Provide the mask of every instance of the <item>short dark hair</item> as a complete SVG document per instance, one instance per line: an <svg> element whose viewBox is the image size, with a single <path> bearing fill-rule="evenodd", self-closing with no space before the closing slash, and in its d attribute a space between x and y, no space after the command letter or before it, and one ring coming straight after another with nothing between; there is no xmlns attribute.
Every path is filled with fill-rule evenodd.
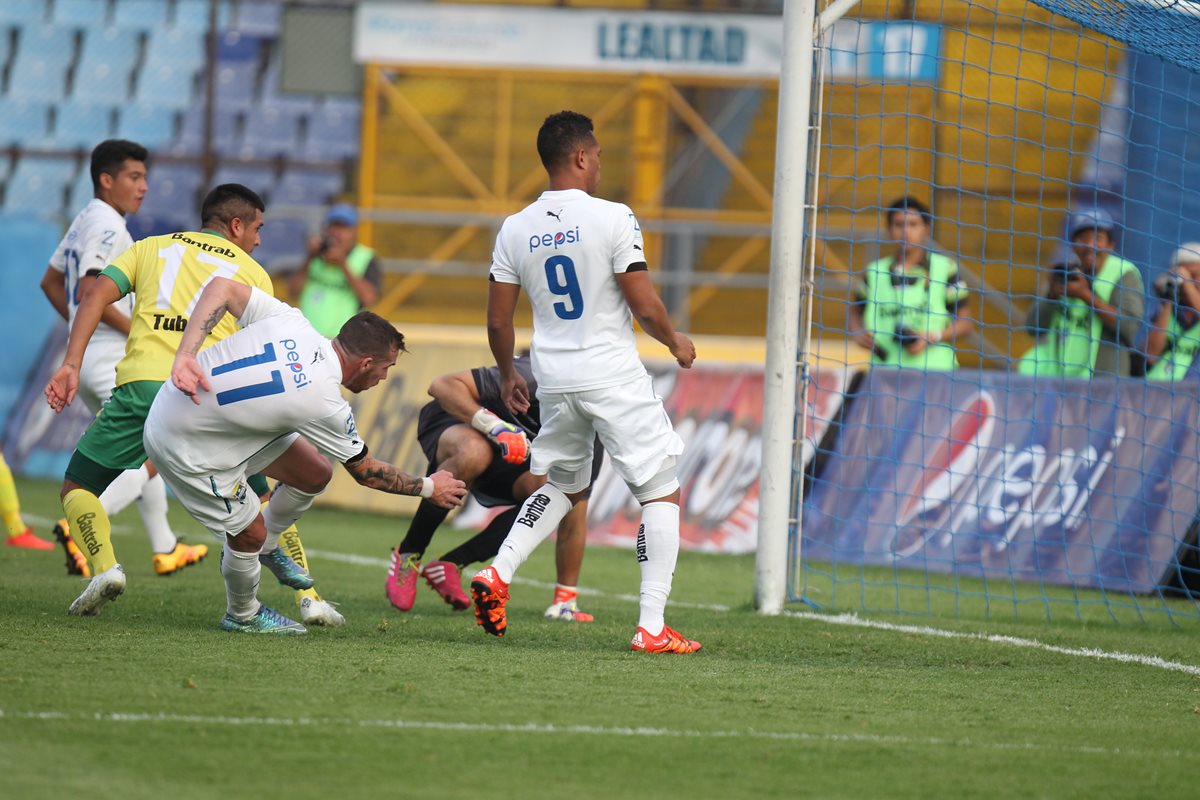
<svg viewBox="0 0 1200 800"><path fill-rule="evenodd" d="M336 339L347 351L357 356L366 356L376 358L385 358L391 356L393 349L398 354L407 351L403 334L384 318L372 312L364 310L359 312L344 323L338 333Z"/></svg>
<svg viewBox="0 0 1200 800"><path fill-rule="evenodd" d="M926 225L931 225L932 220L932 216L928 207L919 200L910 195L906 195L892 202L886 209L888 225L891 225L894 213L912 211L918 213Z"/></svg>
<svg viewBox="0 0 1200 800"><path fill-rule="evenodd" d="M219 185L210 191L203 200L201 211L201 225L208 226L212 223L219 223L227 229L233 219L240 219L248 223L254 220L254 210L265 212L265 204L259 195L252 190L240 184L228 183Z"/></svg>
<svg viewBox="0 0 1200 800"><path fill-rule="evenodd" d="M91 152L90 173L94 191L98 192L100 188L100 176L105 173L115 178L127 160L146 162L148 158L148 151L144 146L132 141L120 139L111 139L100 142Z"/></svg>
<svg viewBox="0 0 1200 800"><path fill-rule="evenodd" d="M592 120L588 117L573 111L564 110L547 117L539 130L537 138L537 150L543 166L548 170L555 169L568 159L580 147L589 143L594 137L594 128Z"/></svg>

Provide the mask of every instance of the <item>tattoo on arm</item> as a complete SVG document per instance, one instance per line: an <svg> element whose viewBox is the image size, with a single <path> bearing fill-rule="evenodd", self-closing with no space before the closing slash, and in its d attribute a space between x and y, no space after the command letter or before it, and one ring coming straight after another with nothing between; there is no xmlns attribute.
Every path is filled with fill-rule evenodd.
<svg viewBox="0 0 1200 800"><path fill-rule="evenodd" d="M389 493L413 496L419 496L423 487L423 478L411 476L399 470L390 464L368 455L358 460L346 463L345 467L361 486Z"/></svg>

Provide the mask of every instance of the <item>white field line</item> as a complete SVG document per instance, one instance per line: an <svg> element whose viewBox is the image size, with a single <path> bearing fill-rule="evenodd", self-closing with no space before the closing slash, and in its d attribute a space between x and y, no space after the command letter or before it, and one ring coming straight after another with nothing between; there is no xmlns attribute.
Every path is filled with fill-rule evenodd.
<svg viewBox="0 0 1200 800"><path fill-rule="evenodd" d="M1036 649L1058 654L1114 661L1135 664L1200 676L1200 666L1165 660L1159 657L1090 648L1073 648L1049 644L1035 640L1003 635L953 631L925 626L905 625L861 618L853 614L825 615L808 612L784 611L785 616L829 624L870 628L880 630L946 638L974 640L1023 648Z"/></svg>
<svg viewBox="0 0 1200 800"><path fill-rule="evenodd" d="M1146 757L1178 759L1190 756L1190 752L1166 750L1139 750L1093 746L1062 746L1032 742L990 742L966 738L912 737L896 735L851 733L814 733L798 731L714 730L523 723L454 722L398 719L365 719L298 717L237 717L162 713L25 711L0 709L0 721L8 719L129 724L149 723L235 727L278 727L289 728L330 727L427 731L469 732L662 738L715 739L747 739L836 744L890 745L960 749L1043 752L1083 755Z"/></svg>
<svg viewBox="0 0 1200 800"><path fill-rule="evenodd" d="M1003 645L1033 649L1065 655L1115 661L1200 676L1200 666L1166 660L1161 657L1110 651L1093 648L1070 648L1046 643L1035 640L1003 635L954 631L924 626L905 625L861 618L853 614L826 615L809 612L784 611L784 616L827 624L869 628L902 633L956 639L967 639ZM329 551L311 549L307 552L316 557L357 565L388 568L390 562L386 559ZM626 594L611 594L602 590L579 587L580 594L611 598L634 603L639 601L637 596ZM731 607L715 604L694 604L669 602L676 607L728 612ZM514 583L552 589L554 584L515 577Z"/></svg>

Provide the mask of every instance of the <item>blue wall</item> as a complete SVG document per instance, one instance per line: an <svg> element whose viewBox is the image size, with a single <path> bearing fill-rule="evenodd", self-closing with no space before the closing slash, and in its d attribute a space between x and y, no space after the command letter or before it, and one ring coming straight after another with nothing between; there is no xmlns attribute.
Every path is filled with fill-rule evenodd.
<svg viewBox="0 0 1200 800"><path fill-rule="evenodd" d="M0 371L0 430L39 356L47 335L58 316L42 293L39 284L62 233L57 224L23 216L0 215L0 243L4 244L0 258L0 345L3 349L3 367Z"/></svg>

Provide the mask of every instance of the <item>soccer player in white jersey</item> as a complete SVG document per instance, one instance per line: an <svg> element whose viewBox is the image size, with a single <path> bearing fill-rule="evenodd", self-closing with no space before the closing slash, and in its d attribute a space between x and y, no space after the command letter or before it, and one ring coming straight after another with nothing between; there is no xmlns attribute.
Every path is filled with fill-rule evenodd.
<svg viewBox="0 0 1200 800"><path fill-rule="evenodd" d="M702 646L664 624L664 608L670 593L679 545L679 488L675 458L683 452L683 442L674 431L637 352L631 319L670 350L680 367L691 368L696 352L690 337L676 332L649 278L640 228L629 207L593 197L600 180L600 149L590 118L567 110L547 117L537 135L537 150L549 177L549 189L522 211L506 219L497 237L490 274L487 326L490 345L500 371L504 402L516 413L529 407L528 385L513 367L514 341L513 314L522 287L528 294L533 311L532 368L537 381L543 428L532 444L531 473L548 476L548 483L526 500L493 564L474 575L471 587L477 621L490 635L505 635L508 588L518 567L582 497L590 482L594 434L599 436L615 467L643 508L636 553L641 569L639 622L629 648L645 652L695 653Z"/></svg>
<svg viewBox="0 0 1200 800"><path fill-rule="evenodd" d="M95 197L80 211L56 249L40 284L51 305L72 326L81 300L106 266L133 244L123 217L138 212L147 191L147 149L128 140L105 140L91 152L90 171ZM207 553L207 546L180 543L170 527L167 516L168 505L165 485L150 462L135 470L127 470L116 478L99 498L109 516L113 516L135 500L153 550L152 564L157 575L167 575L199 562ZM131 293L106 308L91 338L79 372L79 396L94 415L109 398L116 386L116 365L125 354L134 299ZM67 521L60 519L53 533L66 550L68 573L90 576L87 560L71 539Z"/></svg>
<svg viewBox="0 0 1200 800"><path fill-rule="evenodd" d="M364 310L345 323L332 341L321 336L299 311L246 284L216 277L201 293L172 365L172 381L159 389L144 425L144 444L172 490L193 517L225 542L221 568L225 580L228 606L220 627L225 631L302 634L304 627L258 602L259 553L273 551L282 532L296 522L333 476L327 457L340 461L359 484L390 493L420 496L448 509L462 504L466 485L444 470L427 477L408 475L369 454L357 431L351 407L340 392L342 386L357 394L378 384L405 349L403 335L381 317ZM264 512L246 484L247 476L260 471L281 481ZM206 336L229 312L242 329L196 356Z"/></svg>

